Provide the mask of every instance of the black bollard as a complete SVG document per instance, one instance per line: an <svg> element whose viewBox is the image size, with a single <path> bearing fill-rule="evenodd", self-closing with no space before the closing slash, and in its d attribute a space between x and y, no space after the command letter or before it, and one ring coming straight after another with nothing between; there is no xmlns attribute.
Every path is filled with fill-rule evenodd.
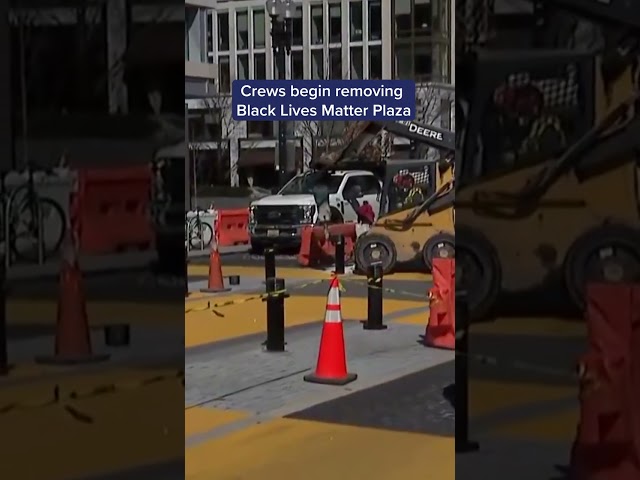
<svg viewBox="0 0 640 480"><path fill-rule="evenodd" d="M232 275L228 277L229 283L229 285L233 286L237 286L240 285L240 276L238 275Z"/></svg>
<svg viewBox="0 0 640 480"><path fill-rule="evenodd" d="M266 287L268 296L262 301L266 302L267 314L267 339L263 344L268 352L281 352L285 351L285 299L290 297L285 291L285 282L283 278L267 278Z"/></svg>
<svg viewBox="0 0 640 480"><path fill-rule="evenodd" d="M335 274L345 274L345 239L343 235L338 235L335 242Z"/></svg>
<svg viewBox="0 0 640 480"><path fill-rule="evenodd" d="M127 324L119 324L117 325L109 325L104 327L105 345L112 347L122 347L130 345L130 326Z"/></svg>
<svg viewBox="0 0 640 480"><path fill-rule="evenodd" d="M468 349L469 314L467 293L463 291L456 291L456 314L455 323L456 327L455 390L455 445L456 453L467 453L479 450L479 444L469 440L469 410L468 387L469 378L468 371L469 362Z"/></svg>
<svg viewBox="0 0 640 480"><path fill-rule="evenodd" d="M383 273L382 264L378 262L373 264L369 268L367 282L368 292L367 319L362 326L366 330L383 330L388 328L383 322Z"/></svg>
<svg viewBox="0 0 640 480"><path fill-rule="evenodd" d="M185 248L185 260L184 279L185 297L186 299L189 295L188 276L188 252L186 246Z"/></svg>
<svg viewBox="0 0 640 480"><path fill-rule="evenodd" d="M269 247L264 250L264 257L265 279L265 284L268 280L276 277L275 249L273 247Z"/></svg>
<svg viewBox="0 0 640 480"><path fill-rule="evenodd" d="M0 376L7 375L9 371L7 345L8 340L7 335L6 312L6 279L5 260L3 256L0 256L1 265L0 266Z"/></svg>

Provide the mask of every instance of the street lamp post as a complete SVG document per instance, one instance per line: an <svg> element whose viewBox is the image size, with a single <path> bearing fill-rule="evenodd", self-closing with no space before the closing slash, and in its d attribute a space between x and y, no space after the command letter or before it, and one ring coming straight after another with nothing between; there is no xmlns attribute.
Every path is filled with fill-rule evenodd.
<svg viewBox="0 0 640 480"><path fill-rule="evenodd" d="M291 54L292 32L293 2L290 0L267 0L266 5L267 12L271 19L271 31L272 45L275 62L279 80L286 80L286 57ZM279 175L279 183L282 187L288 180L292 169L288 158L287 141L288 125L286 121L280 120L278 123L278 143L277 168Z"/></svg>

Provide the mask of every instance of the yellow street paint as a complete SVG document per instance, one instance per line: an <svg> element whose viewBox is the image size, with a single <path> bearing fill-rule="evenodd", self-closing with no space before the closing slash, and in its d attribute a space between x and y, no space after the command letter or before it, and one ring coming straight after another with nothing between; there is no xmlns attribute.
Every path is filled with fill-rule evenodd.
<svg viewBox="0 0 640 480"><path fill-rule="evenodd" d="M0 416L0 448L3 452L3 460L0 466L0 477L33 480L80 478L157 462L173 460L180 455L184 447L183 418L175 409L184 403L184 390L179 381L170 380L88 398L74 400L68 403L77 411L91 419L91 423L82 422L75 419L59 405L23 410L14 410ZM6 388L3 394L3 401L9 394L9 401L34 402L50 400L54 384L59 383L63 393L72 389L82 392L86 388L95 388L104 382L134 382L168 372L141 369L129 372L122 371L101 375L95 372L81 376L52 379L28 386Z"/></svg>
<svg viewBox="0 0 640 480"><path fill-rule="evenodd" d="M223 317L216 316L211 310L197 310L201 308L206 308L207 301L195 301L187 305L187 309L195 310L185 314L185 347L191 347L199 345L258 333L266 331L266 304L260 300L253 300L248 302L216 309ZM285 305L285 321L287 326L293 326L322 321L325 315L326 297L296 295L287 299ZM361 320L366 318L367 299L363 298L342 297L342 317L346 320L352 319ZM385 314L417 307L423 305L421 302L402 300L384 300ZM216 297L216 303L223 303L232 299L242 299L243 295L224 297Z"/></svg>
<svg viewBox="0 0 640 480"><path fill-rule="evenodd" d="M546 441L559 441L570 442L574 440L579 418L579 412L577 408L566 408L560 411L545 415L538 415L525 421L510 423L494 430L490 432L511 438Z"/></svg>
<svg viewBox="0 0 640 480"><path fill-rule="evenodd" d="M331 272L301 267L277 267L277 273L279 277L293 279L322 279L331 277ZM247 277L264 278L264 267L260 266L223 266L223 275L227 276L236 275ZM403 280L431 282L432 276L425 273L406 273L400 272L385 276L385 279L394 280ZM189 265L188 270L188 276L208 276L208 265ZM362 276L345 276L345 278L353 278L362 279Z"/></svg>
<svg viewBox="0 0 640 480"><path fill-rule="evenodd" d="M555 318L499 318L494 321L490 322L474 324L471 328L471 333L504 335L542 336L559 337L582 337L586 335L586 323Z"/></svg>
<svg viewBox="0 0 640 480"><path fill-rule="evenodd" d="M469 386L469 398L470 402L469 409L471 418L500 411L505 408L510 408L534 404L541 402L568 398L575 394L575 388L560 386L551 386L539 384L529 384L491 381L471 380Z"/></svg>
<svg viewBox="0 0 640 480"><path fill-rule="evenodd" d="M88 319L91 326L99 326L122 323L138 324L171 323L179 323L183 322L181 310L184 306L163 302L127 302L105 301L87 301L87 309ZM23 300L8 301L7 308L8 325L36 325L40 326L55 325L57 313L57 304L55 300L45 301Z"/></svg>
<svg viewBox="0 0 640 480"><path fill-rule="evenodd" d="M231 410L224 410L209 408L196 407L185 410L185 436L189 436L208 431L221 426L227 424L240 420L249 416L246 412Z"/></svg>
<svg viewBox="0 0 640 480"><path fill-rule="evenodd" d="M443 437L296 420L279 419L249 428L186 450L185 471L187 480L226 480L263 478L266 472L276 472L279 480L301 480L352 479L387 480L391 478L422 479L452 479L455 475L454 439Z"/></svg>

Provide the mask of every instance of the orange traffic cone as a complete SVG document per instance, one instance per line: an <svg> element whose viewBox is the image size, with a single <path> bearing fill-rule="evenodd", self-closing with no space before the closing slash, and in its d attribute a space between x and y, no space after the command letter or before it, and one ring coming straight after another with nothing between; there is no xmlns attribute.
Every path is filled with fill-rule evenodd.
<svg viewBox="0 0 640 480"><path fill-rule="evenodd" d="M454 259L434 258L432 267L433 281L433 288L430 289L429 296L429 319L425 333L424 342L426 346L454 350L455 348L455 266Z"/></svg>
<svg viewBox="0 0 640 480"><path fill-rule="evenodd" d="M344 385L358 379L356 374L347 372L346 354L342 319L338 278L333 278L329 288L327 303L316 369L314 373L305 376L304 380L308 382L333 385Z"/></svg>
<svg viewBox="0 0 640 480"><path fill-rule="evenodd" d="M225 287L222 272L221 261L217 246L215 238L211 243L211 247L209 259L208 287L200 290L201 292L208 293L218 293L228 291L231 289Z"/></svg>
<svg viewBox="0 0 640 480"><path fill-rule="evenodd" d="M92 352L91 342L82 277L77 258L77 253L72 233L68 231L64 246L60 279L60 290L57 309L57 321L55 339L55 350L53 355L42 356L35 358L38 363L59 364L77 364L103 361L109 358L109 354L96 354Z"/></svg>

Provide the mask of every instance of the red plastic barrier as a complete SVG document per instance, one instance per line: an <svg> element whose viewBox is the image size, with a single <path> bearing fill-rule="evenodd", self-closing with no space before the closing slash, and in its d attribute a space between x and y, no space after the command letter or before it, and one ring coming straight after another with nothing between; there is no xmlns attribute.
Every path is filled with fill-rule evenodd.
<svg viewBox="0 0 640 480"><path fill-rule="evenodd" d="M636 455L638 432L634 432L633 423L634 412L638 409L638 398L633 398L632 373L632 354L630 340L632 336L633 300L633 287L616 284L594 284L588 286L586 317L589 341L589 350L580 360L578 368L580 381L580 417L571 457L571 477L587 480L628 480L640 478L640 469Z"/></svg>
<svg viewBox="0 0 640 480"><path fill-rule="evenodd" d="M151 169L146 166L78 170L77 189L71 200L71 223L76 233L80 252L98 254L111 253L132 247L141 248L150 248L154 240L154 231L150 211L152 180Z"/></svg>
<svg viewBox="0 0 640 480"><path fill-rule="evenodd" d="M218 246L230 246L244 244L248 244L250 240L248 231L249 213L249 209L228 209L218 210L217 229Z"/></svg>
<svg viewBox="0 0 640 480"><path fill-rule="evenodd" d="M309 266L330 265L335 263L335 245L332 239L341 234L345 239L345 261L352 257L356 239L356 231L354 223L347 223L343 224L336 224L328 226L329 234L329 240L326 239L325 230L323 226L309 226L302 229L301 246L298 256L298 263L302 266Z"/></svg>
<svg viewBox="0 0 640 480"><path fill-rule="evenodd" d="M455 350L455 260L448 258L434 258L432 263L433 286L430 290L429 295L429 318L425 333L425 345L438 348Z"/></svg>

